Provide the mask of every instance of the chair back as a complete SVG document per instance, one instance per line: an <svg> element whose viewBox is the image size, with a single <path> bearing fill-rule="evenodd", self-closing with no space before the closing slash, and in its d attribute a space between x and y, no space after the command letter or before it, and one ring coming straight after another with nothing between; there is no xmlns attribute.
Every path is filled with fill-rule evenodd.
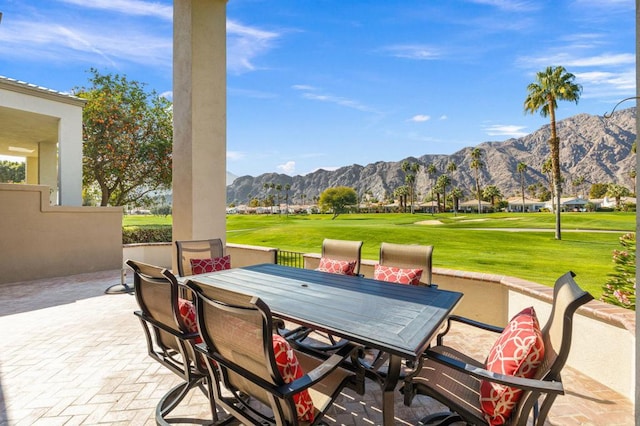
<svg viewBox="0 0 640 426"><path fill-rule="evenodd" d="M201 335L206 346L207 356L217 362L221 372L221 380L226 388L236 392L241 392L254 398L271 408L276 419L280 419L278 424L296 424L296 412L292 397L288 399L279 398L268 390L286 384L278 370L273 349L271 312L266 304L258 297L205 285L201 286L190 280L187 285L196 296L197 317Z"/></svg>
<svg viewBox="0 0 640 426"><path fill-rule="evenodd" d="M361 254L361 249L364 241L339 240L333 239L324 239L322 245L322 250L321 255L324 257L336 260L356 261L356 265L353 273L357 276L360 272Z"/></svg>
<svg viewBox="0 0 640 426"><path fill-rule="evenodd" d="M554 286L554 295L551 313L548 320L541 330L545 349L544 360L538 368L535 378L550 381L561 381L561 371L565 364L570 350L573 324L573 315L580 306L592 300L593 296L579 287L573 278L576 275L572 272L568 272L557 279ZM513 418L518 419L524 416L520 413L529 413L538 397L531 392L525 390ZM548 395L540 408L539 418L545 419L556 395ZM526 425L526 417L522 421Z"/></svg>
<svg viewBox="0 0 640 426"><path fill-rule="evenodd" d="M401 268L422 269L423 271L420 281L421 284L430 286L432 283L432 258L433 246L406 244L399 244L382 242L380 248L379 265L390 266Z"/></svg>
<svg viewBox="0 0 640 426"><path fill-rule="evenodd" d="M182 277L190 275L193 275L191 267L191 259L217 258L224 256L224 247L221 239L217 238L216 239L196 240L180 240L175 242L177 249L177 259L178 275Z"/></svg>
<svg viewBox="0 0 640 426"><path fill-rule="evenodd" d="M183 355L197 367L196 357L192 344L187 344L179 337L190 334L188 327L179 313L179 292L181 287L172 273L164 268L128 259L126 263L134 270L134 285L135 295L143 318L152 318L157 324L152 327L156 342L163 351L174 351Z"/></svg>

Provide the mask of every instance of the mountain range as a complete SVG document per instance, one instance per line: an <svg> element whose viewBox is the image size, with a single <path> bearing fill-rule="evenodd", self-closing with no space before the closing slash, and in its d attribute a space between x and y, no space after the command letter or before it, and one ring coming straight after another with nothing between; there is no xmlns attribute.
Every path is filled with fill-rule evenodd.
<svg viewBox="0 0 640 426"><path fill-rule="evenodd" d="M449 173L452 183L449 189L456 187L462 189L465 199L474 199L475 172L470 166L472 149L481 149L483 167L479 169L479 178L481 187L496 185L504 198L521 195L520 175L517 170L519 162L527 165L524 173L525 187L536 184L549 188L548 177L542 170L543 163L550 157L549 139L550 135L550 125L546 125L528 135L499 142L495 141L484 142L474 147L466 147L450 155L438 155L426 154L419 157L411 157L395 162L380 161L363 166L356 164L345 166L333 171L320 170L304 175L291 176L275 173L266 173L256 177L246 176L237 177L227 187L227 203L246 204L252 198L265 198L265 184L289 185L290 204L302 202L303 193L307 204L329 187L346 186L354 188L360 197L367 193L379 200L387 199L397 187L405 185L405 174L402 170L402 162L418 163L420 168L416 175L416 198L421 199L430 192L435 177L447 172L447 165L455 163L456 171ZM635 154L631 151L636 138L636 107L615 112L609 117L586 114L579 114L557 122L558 135L560 139L560 159L562 174L564 180L563 195L587 195L592 183L617 183L635 191L630 174L635 168ZM432 163L437 169L436 175L428 175L427 169Z"/></svg>

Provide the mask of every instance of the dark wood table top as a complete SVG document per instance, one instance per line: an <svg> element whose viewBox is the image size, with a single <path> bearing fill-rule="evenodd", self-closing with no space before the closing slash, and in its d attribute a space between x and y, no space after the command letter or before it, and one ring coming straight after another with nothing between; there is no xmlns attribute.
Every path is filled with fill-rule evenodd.
<svg viewBox="0 0 640 426"><path fill-rule="evenodd" d="M262 264L190 277L195 282L202 285L211 285L258 296L269 306L273 314L281 318L344 338L395 355L414 360L422 354L435 334L462 297L462 293L442 290L428 287L396 284L360 277L333 274L272 264Z"/></svg>

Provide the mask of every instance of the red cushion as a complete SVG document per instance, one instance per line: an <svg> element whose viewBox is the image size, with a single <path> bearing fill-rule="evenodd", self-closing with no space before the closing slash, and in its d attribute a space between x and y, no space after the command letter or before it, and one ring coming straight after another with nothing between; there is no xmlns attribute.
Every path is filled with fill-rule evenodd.
<svg viewBox="0 0 640 426"><path fill-rule="evenodd" d="M304 372L300 366L296 356L289 344L281 335L273 334L273 348L278 369L285 383L290 383L299 378L304 376ZM313 422L314 418L314 407L313 402L307 389L293 395L296 408L298 420L305 422Z"/></svg>
<svg viewBox="0 0 640 426"><path fill-rule="evenodd" d="M197 324L195 308L192 302L183 298L179 298L178 303L179 313L183 321L186 326L189 333L199 333ZM202 341L201 337L199 336L195 339L195 343L201 343Z"/></svg>
<svg viewBox="0 0 640 426"><path fill-rule="evenodd" d="M193 275L201 274L206 273L230 269L231 265L230 260L230 255L226 255L226 256L214 258L197 259L195 258L190 260Z"/></svg>
<svg viewBox="0 0 640 426"><path fill-rule="evenodd" d="M379 280L396 283L404 284L419 285L423 269L406 269L376 264L374 267L374 279Z"/></svg>
<svg viewBox="0 0 640 426"><path fill-rule="evenodd" d="M486 363L486 369L493 372L508 375L527 378L532 378L535 374L544 357L544 343L534 308L530 307L523 310L513 317L489 352ZM490 425L500 425L506 422L522 394L521 390L482 380L480 388L480 402L485 418Z"/></svg>
<svg viewBox="0 0 640 426"><path fill-rule="evenodd" d="M354 275L357 261L336 260L323 257L320 260L319 266L316 270L324 272L346 275Z"/></svg>

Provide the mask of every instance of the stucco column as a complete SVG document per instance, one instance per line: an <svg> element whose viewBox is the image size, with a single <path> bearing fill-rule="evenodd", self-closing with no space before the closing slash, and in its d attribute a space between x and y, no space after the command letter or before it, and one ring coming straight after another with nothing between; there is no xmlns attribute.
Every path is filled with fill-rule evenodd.
<svg viewBox="0 0 640 426"><path fill-rule="evenodd" d="M173 168L173 240L219 238L225 241L226 221L226 5L226 0L174 0L173 100L174 113Z"/></svg>
<svg viewBox="0 0 640 426"><path fill-rule="evenodd" d="M83 157L82 146L83 141L82 137L82 108L73 107L65 107L64 112L61 116L58 127L59 170L58 183L60 205L69 206L82 206L82 158Z"/></svg>
<svg viewBox="0 0 640 426"><path fill-rule="evenodd" d="M46 185L50 187L50 192L49 196L50 204L55 205L59 204L58 201L58 157L57 146L55 143L47 142L40 142L38 145L39 166L38 171L38 183L42 185Z"/></svg>

